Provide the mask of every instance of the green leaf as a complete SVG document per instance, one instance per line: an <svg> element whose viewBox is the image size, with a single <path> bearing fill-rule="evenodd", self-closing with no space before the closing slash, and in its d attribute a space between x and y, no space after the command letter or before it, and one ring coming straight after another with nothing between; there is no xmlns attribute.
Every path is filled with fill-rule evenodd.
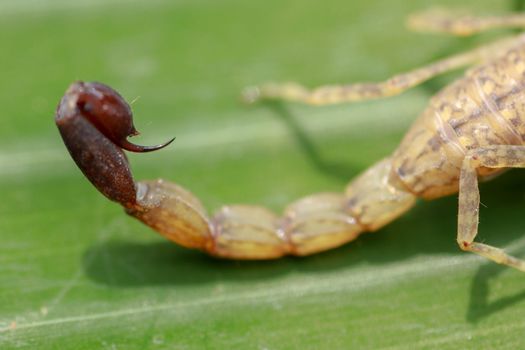
<svg viewBox="0 0 525 350"><path fill-rule="evenodd" d="M432 5L453 6L457 1L329 1L159 0L141 2L110 0L51 1L5 0L0 3L1 64L0 173L0 349L94 349L200 349L204 348L309 349L393 349L522 348L525 323L525 288L523 274L460 251L455 244L456 204L455 196L417 205L410 213L375 234L367 234L339 249L310 257L261 262L223 261L172 245L101 196L81 175L64 148L53 122L54 107L73 79L104 81L119 90L129 100L140 97L133 105L137 128L143 133L136 143L154 144L176 135L176 142L166 150L146 155L129 155L137 179L164 177L191 189L212 211L224 203L257 203L278 211L296 198L319 191L341 191L351 178L395 149L403 134L436 90L458 74L447 75L389 100L319 108L288 104L266 104L250 107L239 104L238 94L244 86L270 81L298 81L311 86L327 83L379 80L503 35L498 32L466 39L409 33L402 25L405 15ZM514 171L482 186L481 239L524 256L525 248L521 216L525 202L522 172ZM477 13L501 13L520 3L467 0L461 4Z"/></svg>

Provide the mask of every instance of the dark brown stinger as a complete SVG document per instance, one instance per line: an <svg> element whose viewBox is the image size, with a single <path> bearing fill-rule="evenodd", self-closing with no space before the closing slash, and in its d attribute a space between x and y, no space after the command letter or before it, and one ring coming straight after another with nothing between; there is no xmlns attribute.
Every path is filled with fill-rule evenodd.
<svg viewBox="0 0 525 350"><path fill-rule="evenodd" d="M55 118L56 123L65 144L72 157L84 174L96 188L108 198L121 204L126 207L133 207L136 201L136 191L134 182L127 159L122 149L134 152L149 152L163 148L170 144L174 138L163 144L152 146L144 146L136 145L128 141L127 137L139 134L134 127L131 109L125 100L114 90L104 84L93 82L75 82L68 89L58 105Z"/></svg>

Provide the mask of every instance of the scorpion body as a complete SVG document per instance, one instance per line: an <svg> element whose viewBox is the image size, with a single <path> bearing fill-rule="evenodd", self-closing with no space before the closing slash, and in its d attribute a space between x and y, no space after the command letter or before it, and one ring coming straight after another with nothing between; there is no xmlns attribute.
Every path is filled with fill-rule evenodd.
<svg viewBox="0 0 525 350"><path fill-rule="evenodd" d="M410 209L418 198L432 199L459 192L458 243L461 248L524 271L525 263L492 246L474 242L477 233L479 200L478 180L491 178L508 168L525 166L525 35L497 42L394 77L384 82L322 87L311 91L297 84L269 84L247 90L244 97L248 100L275 98L317 105L354 101L392 96L446 71L468 65L474 65L465 75L435 95L392 155L378 162L350 183L343 193L319 193L301 199L289 205L281 217L260 206L232 205L223 207L211 218L198 199L186 189L164 180L134 182L122 148L138 152L154 150L165 146L144 147L131 144L125 139L135 134L130 107L117 92L102 84L78 82L72 84L57 108L56 123L73 158L87 177L104 195L124 206L125 211L180 245L201 250L215 256L237 259L272 259L287 255L307 255L333 248L353 240L363 232L378 230ZM502 26L503 20L489 22L486 18L446 17L442 14L428 13L412 18L411 23L419 29L438 30L464 35L493 26ZM516 26L515 15L509 25Z"/></svg>

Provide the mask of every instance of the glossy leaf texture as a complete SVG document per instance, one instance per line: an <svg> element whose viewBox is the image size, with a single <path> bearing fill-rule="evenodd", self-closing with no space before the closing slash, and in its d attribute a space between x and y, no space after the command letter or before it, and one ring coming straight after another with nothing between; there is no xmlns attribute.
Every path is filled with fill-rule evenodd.
<svg viewBox="0 0 525 350"><path fill-rule="evenodd" d="M449 74L389 100L319 108L273 103L249 107L241 104L238 96L243 87L268 81L299 81L310 86L325 83L378 80L509 33L503 30L466 39L409 33L402 25L406 14L433 6L453 6L457 1L410 0L406 1L281 0L119 1L36 1L8 0L0 2L0 72L0 349L235 349L417 349L522 349L525 320L525 275L460 251L455 243L456 197L419 203L414 210L386 228L336 250L305 258L289 258L267 262L241 262L218 260L173 245L123 213L122 209L99 194L84 178L67 153L53 122L54 108L67 87L74 80L101 81L117 89L132 104L135 125L142 134L129 140L138 144L156 144L176 135L176 141L165 150L148 154L128 154L136 180L163 177L191 189L211 212L224 203L262 204L280 212L289 202L308 194L323 191L342 191L348 180L393 150L430 97L458 73ZM481 186L481 240L525 256L525 238L522 217L525 201L524 171L513 171ZM520 7L520 1L465 0L461 5L478 13L502 13Z"/></svg>

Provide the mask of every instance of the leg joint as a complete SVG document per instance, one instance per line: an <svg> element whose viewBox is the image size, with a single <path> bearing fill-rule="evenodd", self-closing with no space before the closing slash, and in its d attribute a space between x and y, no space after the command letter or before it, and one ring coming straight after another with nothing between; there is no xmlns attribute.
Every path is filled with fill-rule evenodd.
<svg viewBox="0 0 525 350"><path fill-rule="evenodd" d="M471 250L470 247L472 243L473 242L468 242L464 240L458 239L457 242L461 250L465 251L469 251Z"/></svg>

